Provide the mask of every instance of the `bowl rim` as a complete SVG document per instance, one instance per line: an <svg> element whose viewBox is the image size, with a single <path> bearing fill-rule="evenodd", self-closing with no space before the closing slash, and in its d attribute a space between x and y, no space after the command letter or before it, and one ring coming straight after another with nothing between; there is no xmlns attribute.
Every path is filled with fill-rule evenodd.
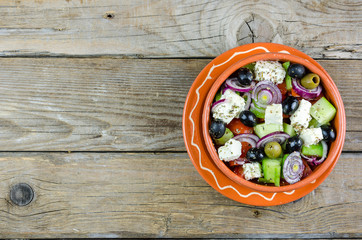
<svg viewBox="0 0 362 240"><path fill-rule="evenodd" d="M303 58L290 54L271 52L261 53L252 55L237 61L224 71L220 75L215 81L207 94L203 108L202 117L202 130L203 136L207 150L212 160L221 171L230 179L236 183L254 190L264 192L286 192L300 188L310 183L312 183L325 172L334 160L340 156L343 147L345 135L345 119L343 102L338 90L332 79L324 69L320 69L313 63ZM333 121L336 123L338 118L338 124L333 124L336 131L337 138L331 145L328 154L327 159L313 171L313 173L302 180L294 184L279 187L262 185L245 180L231 171L219 158L211 138L208 132L208 128L210 117L211 104L217 91L226 79L235 71L239 68L253 62L259 61L262 60L271 60L288 61L302 64L312 72L318 74L324 87L324 93L328 88L329 98L334 100L337 111L336 117Z"/></svg>

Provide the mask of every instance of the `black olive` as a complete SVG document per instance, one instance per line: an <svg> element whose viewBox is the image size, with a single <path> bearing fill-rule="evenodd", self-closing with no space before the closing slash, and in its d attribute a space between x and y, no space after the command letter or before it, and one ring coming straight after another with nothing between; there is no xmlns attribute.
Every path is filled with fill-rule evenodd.
<svg viewBox="0 0 362 240"><path fill-rule="evenodd" d="M242 111L239 116L241 122L245 125L249 127L254 127L257 123L257 119L254 113L250 112L252 111L244 110L246 111Z"/></svg>
<svg viewBox="0 0 362 240"><path fill-rule="evenodd" d="M300 137L296 136L294 136L286 140L286 153L291 153L295 151L300 151L304 142L303 141Z"/></svg>
<svg viewBox="0 0 362 240"><path fill-rule="evenodd" d="M323 136L324 137L322 138L328 142L332 142L336 139L336 135L332 127L331 127L327 125L322 125L321 128Z"/></svg>
<svg viewBox="0 0 362 240"><path fill-rule="evenodd" d="M217 139L221 138L224 134L226 130L226 127L224 123L220 120L215 120L211 122L209 130L210 135L215 139Z"/></svg>
<svg viewBox="0 0 362 240"><path fill-rule="evenodd" d="M249 149L246 155L246 157L249 161L256 162L254 161L261 162L262 159L265 158L265 154L263 149L261 148L253 148Z"/></svg>
<svg viewBox="0 0 362 240"><path fill-rule="evenodd" d="M253 74L249 69L245 68L241 68L237 71L236 75L238 80L241 85L246 86L250 85L253 79Z"/></svg>
<svg viewBox="0 0 362 240"><path fill-rule="evenodd" d="M292 96L288 96L282 103L282 105L283 113L289 115L293 114L298 108L299 107L299 103L298 99Z"/></svg>
<svg viewBox="0 0 362 240"><path fill-rule="evenodd" d="M300 64L291 64L288 69L288 75L292 77L292 78L296 78L301 79L305 75L306 71L304 66Z"/></svg>

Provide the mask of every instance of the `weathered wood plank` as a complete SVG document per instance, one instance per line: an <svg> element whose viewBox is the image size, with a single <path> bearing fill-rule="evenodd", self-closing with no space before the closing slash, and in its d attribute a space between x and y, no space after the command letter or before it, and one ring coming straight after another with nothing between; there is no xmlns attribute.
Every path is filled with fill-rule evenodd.
<svg viewBox="0 0 362 240"><path fill-rule="evenodd" d="M361 1L355 0L331 1L289 1L285 0L273 1L264 0L232 1L194 1L190 0L164 1L149 0L125 1L112 0L108 1L36 0L32 1L26 0L8 1L0 0L0 40L1 44L0 55L6 56L43 55L129 55L139 57L194 57L215 56L233 47L252 42L271 42L282 43L302 50L313 57L340 58L362 58L362 51L360 37L362 30L362 8Z"/></svg>
<svg viewBox="0 0 362 240"><path fill-rule="evenodd" d="M168 150L185 151L181 127L183 106L186 96L195 77L210 60L185 60L173 59L165 60L89 59L77 59L45 58L39 59L16 58L12 59L0 59L0 137L1 141L0 150L5 151L19 150L42 151L79 151L84 150L111 151L161 151ZM348 132L344 150L359 151L362 140L362 126L359 121L362 111L362 94L360 86L361 62L356 60L320 61L334 79L340 89L346 107Z"/></svg>
<svg viewBox="0 0 362 240"><path fill-rule="evenodd" d="M96 153L12 153L2 152L0 156L0 169L2 169L0 180L0 237L5 238L90 237L263 237L281 237L302 238L321 237L325 238L336 237L361 237L362 228L361 223L362 215L360 172L355 170L362 167L361 154L343 154L330 176L315 191L298 201L281 206L269 207L254 207L235 202L221 195L204 182L192 165L186 153L140 154ZM9 199L9 191L12 185L20 182L28 183L34 190L35 198L29 205L22 207L14 206Z"/></svg>

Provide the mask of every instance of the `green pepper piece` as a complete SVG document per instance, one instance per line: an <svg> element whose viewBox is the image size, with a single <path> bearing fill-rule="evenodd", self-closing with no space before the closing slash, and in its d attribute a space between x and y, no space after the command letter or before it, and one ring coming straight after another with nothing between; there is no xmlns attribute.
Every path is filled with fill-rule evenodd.
<svg viewBox="0 0 362 240"><path fill-rule="evenodd" d="M292 88L292 82L291 78L288 74L287 72L290 65L290 64L289 60L288 62L284 62L282 65L284 68L286 72L286 78L285 76L286 84L286 88L289 92Z"/></svg>

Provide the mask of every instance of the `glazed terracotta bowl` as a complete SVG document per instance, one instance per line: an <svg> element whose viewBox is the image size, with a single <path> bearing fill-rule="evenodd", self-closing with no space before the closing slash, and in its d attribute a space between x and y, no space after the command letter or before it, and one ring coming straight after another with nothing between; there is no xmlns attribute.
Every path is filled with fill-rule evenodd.
<svg viewBox="0 0 362 240"><path fill-rule="evenodd" d="M236 183L248 188L258 191L265 192L286 192L300 188L312 183L325 172L334 161L334 160L339 158L344 144L346 126L344 106L338 90L332 79L325 70L320 68L303 58L289 54L279 53L259 53L240 60L234 63L222 73L216 80L207 94L202 115L202 130L205 143L208 151L213 161L220 170L224 173L226 177L230 179ZM275 60L284 62L289 61L293 63L298 63L303 65L312 72L318 74L320 77L324 92L325 97L334 105L337 110L333 123L336 133L336 139L331 145L326 159L323 163L316 167L310 175L298 182L294 184L279 187L262 185L248 181L232 172L220 159L209 134L210 116L210 111L213 100L217 92L221 86L230 75L238 69L246 65L261 60Z"/></svg>

